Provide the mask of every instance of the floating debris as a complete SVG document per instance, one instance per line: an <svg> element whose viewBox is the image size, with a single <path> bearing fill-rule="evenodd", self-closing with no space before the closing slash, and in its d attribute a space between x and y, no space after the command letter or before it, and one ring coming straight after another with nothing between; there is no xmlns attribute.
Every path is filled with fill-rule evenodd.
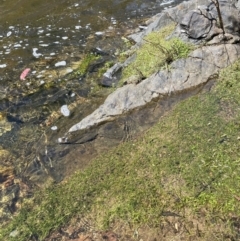
<svg viewBox="0 0 240 241"><path fill-rule="evenodd" d="M30 68L26 68L21 74L20 76L20 80L25 80L26 76L27 76L31 69Z"/></svg>
<svg viewBox="0 0 240 241"><path fill-rule="evenodd" d="M66 65L66 61L59 61L61 62L57 62L55 65L55 67L67 66Z"/></svg>
<svg viewBox="0 0 240 241"><path fill-rule="evenodd" d="M0 68L5 68L7 65L6 64L2 64L1 63Z"/></svg>
<svg viewBox="0 0 240 241"><path fill-rule="evenodd" d="M98 36L104 35L104 32L100 31L99 31L94 34Z"/></svg>
<svg viewBox="0 0 240 241"><path fill-rule="evenodd" d="M56 126L52 126L51 129L52 130L54 131L58 129L58 127Z"/></svg>
<svg viewBox="0 0 240 241"><path fill-rule="evenodd" d="M37 53L38 49L39 48L33 48L33 56L37 58L38 58L43 54Z"/></svg>
<svg viewBox="0 0 240 241"><path fill-rule="evenodd" d="M61 112L65 117L66 115L66 117L70 115L70 110L69 110L67 105L63 105L61 108Z"/></svg>
<svg viewBox="0 0 240 241"><path fill-rule="evenodd" d="M7 34L7 37L11 36L12 32L10 30Z"/></svg>

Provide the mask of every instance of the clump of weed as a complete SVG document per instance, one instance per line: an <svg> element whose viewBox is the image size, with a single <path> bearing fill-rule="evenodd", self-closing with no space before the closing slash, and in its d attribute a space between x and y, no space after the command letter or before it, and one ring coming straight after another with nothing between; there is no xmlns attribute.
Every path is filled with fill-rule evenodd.
<svg viewBox="0 0 240 241"><path fill-rule="evenodd" d="M179 58L183 58L187 56L192 49L191 45L185 43L177 38L172 38L166 41L166 39L173 31L176 25L170 25L158 31L151 33L145 37L143 45L136 51L136 58L133 63L127 66L123 71L122 80L121 82L124 82L124 80L133 75L137 75L140 70L143 76L147 77L158 70L162 67L167 65Z"/></svg>
<svg viewBox="0 0 240 241"><path fill-rule="evenodd" d="M75 72L72 74L75 76L79 75L82 76L86 75L89 67L91 63L92 63L100 57L97 56L92 53L89 53L85 55L79 66Z"/></svg>

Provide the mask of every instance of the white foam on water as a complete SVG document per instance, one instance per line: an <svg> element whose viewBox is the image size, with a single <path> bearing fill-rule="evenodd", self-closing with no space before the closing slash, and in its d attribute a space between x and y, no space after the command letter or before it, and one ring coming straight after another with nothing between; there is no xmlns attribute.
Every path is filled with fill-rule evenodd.
<svg viewBox="0 0 240 241"><path fill-rule="evenodd" d="M61 38L64 40L69 39L67 38L69 37L65 36Z"/></svg>
<svg viewBox="0 0 240 241"><path fill-rule="evenodd" d="M0 68L4 68L8 65L5 64L0 64Z"/></svg>

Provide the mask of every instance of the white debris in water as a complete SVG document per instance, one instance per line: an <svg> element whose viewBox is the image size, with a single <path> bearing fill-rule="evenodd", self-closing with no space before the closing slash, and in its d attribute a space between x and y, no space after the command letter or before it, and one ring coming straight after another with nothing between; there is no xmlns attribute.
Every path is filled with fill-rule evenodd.
<svg viewBox="0 0 240 241"><path fill-rule="evenodd" d="M9 37L12 33L10 30L7 34L7 37Z"/></svg>
<svg viewBox="0 0 240 241"><path fill-rule="evenodd" d="M46 36L50 36L52 34L48 33L47 32Z"/></svg>
<svg viewBox="0 0 240 241"><path fill-rule="evenodd" d="M9 26L9 29L14 29L14 26Z"/></svg>
<svg viewBox="0 0 240 241"><path fill-rule="evenodd" d="M50 45L48 44L39 44L39 46L44 47L46 47Z"/></svg>
<svg viewBox="0 0 240 241"><path fill-rule="evenodd" d="M26 26L24 27L28 29L29 27L30 26Z"/></svg>
<svg viewBox="0 0 240 241"><path fill-rule="evenodd" d="M40 34L44 32L43 28L42 30L41 28L39 31L38 29L38 34Z"/></svg>
<svg viewBox="0 0 240 241"><path fill-rule="evenodd" d="M54 131L58 129L58 127L56 126L52 126L51 129L52 130ZM60 139L60 138L59 137L59 139Z"/></svg>
<svg viewBox="0 0 240 241"><path fill-rule="evenodd" d="M6 64L2 64L1 63L0 68L5 68L7 65Z"/></svg>
<svg viewBox="0 0 240 241"><path fill-rule="evenodd" d="M61 112L65 117L66 115L66 117L70 115L70 110L69 110L67 105L63 105L60 110L61 110Z"/></svg>
<svg viewBox="0 0 240 241"><path fill-rule="evenodd" d="M66 66L66 61L59 61L61 62L57 62L55 65L55 67Z"/></svg>
<svg viewBox="0 0 240 241"><path fill-rule="evenodd" d="M73 97L77 94L73 93L72 92L71 97Z"/></svg>
<svg viewBox="0 0 240 241"><path fill-rule="evenodd" d="M9 54L10 52L11 51L6 51L5 54Z"/></svg>
<svg viewBox="0 0 240 241"><path fill-rule="evenodd" d="M65 36L61 38L64 40L69 39L67 38L69 37Z"/></svg>
<svg viewBox="0 0 240 241"><path fill-rule="evenodd" d="M104 32L99 31L95 33L95 35L100 36L104 34Z"/></svg>
<svg viewBox="0 0 240 241"><path fill-rule="evenodd" d="M33 48L33 56L37 58L38 58L43 54L37 53L38 48Z"/></svg>
<svg viewBox="0 0 240 241"><path fill-rule="evenodd" d="M18 48L22 47L21 44L16 44L15 43L14 48Z"/></svg>
<svg viewBox="0 0 240 241"><path fill-rule="evenodd" d="M78 30L82 28L79 24L78 26L75 26L75 29Z"/></svg>
<svg viewBox="0 0 240 241"><path fill-rule="evenodd" d="M40 81L40 85L43 85L45 82L46 81L42 80Z"/></svg>
<svg viewBox="0 0 240 241"><path fill-rule="evenodd" d="M41 78L42 76L43 75L40 75L36 76L36 78Z"/></svg>
<svg viewBox="0 0 240 241"><path fill-rule="evenodd" d="M49 54L51 55L49 56L53 56L57 54L53 52Z"/></svg>
<svg viewBox="0 0 240 241"><path fill-rule="evenodd" d="M61 44L60 43L59 41L57 41L53 43L57 44Z"/></svg>
<svg viewBox="0 0 240 241"><path fill-rule="evenodd" d="M77 2L74 6L74 7L78 7L79 5Z"/></svg>
<svg viewBox="0 0 240 241"><path fill-rule="evenodd" d="M32 71L32 74L36 74L37 71Z"/></svg>

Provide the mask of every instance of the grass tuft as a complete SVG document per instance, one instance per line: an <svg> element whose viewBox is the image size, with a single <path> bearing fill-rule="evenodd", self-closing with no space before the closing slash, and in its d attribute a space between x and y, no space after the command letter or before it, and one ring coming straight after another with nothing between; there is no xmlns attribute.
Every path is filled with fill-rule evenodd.
<svg viewBox="0 0 240 241"><path fill-rule="evenodd" d="M167 40L166 38L175 30L175 25L170 25L158 31L151 33L145 37L143 45L136 52L136 59L129 65L123 70L122 82L133 75L138 75L140 70L143 76L147 77L149 76L161 68L169 64L175 60L181 58L185 58L193 48L191 45L185 43L178 38L174 38Z"/></svg>

